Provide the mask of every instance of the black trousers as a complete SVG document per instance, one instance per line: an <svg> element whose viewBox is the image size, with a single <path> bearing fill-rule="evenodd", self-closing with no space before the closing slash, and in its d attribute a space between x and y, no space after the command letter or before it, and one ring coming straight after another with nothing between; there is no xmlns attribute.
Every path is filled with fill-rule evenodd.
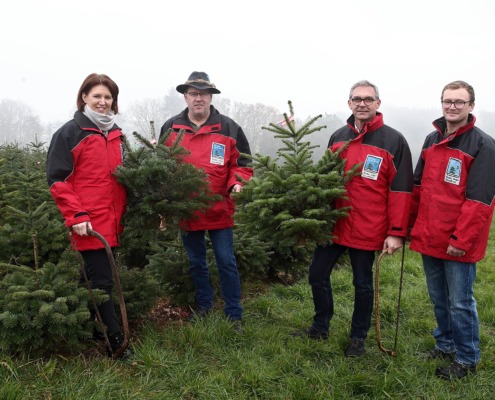
<svg viewBox="0 0 495 400"><path fill-rule="evenodd" d="M335 243L327 246L316 246L309 270L309 281L312 290L315 313L312 325L312 329L318 332L328 332L330 321L334 314L334 303L330 276L333 269L340 256L347 250L349 253L353 274L354 296L354 309L351 324L350 338L365 339L370 327L373 308L374 295L373 282L373 266L375 251L361 250L342 246Z"/></svg>
<svg viewBox="0 0 495 400"><path fill-rule="evenodd" d="M92 289L100 289L106 292L111 298L98 306L102 321L107 327L107 334L112 336L121 334L121 329L116 315L115 308L112 298L113 278L109 259L104 248L95 250L86 250L80 252L83 258L86 272ZM81 277L81 278L84 283L84 277Z"/></svg>

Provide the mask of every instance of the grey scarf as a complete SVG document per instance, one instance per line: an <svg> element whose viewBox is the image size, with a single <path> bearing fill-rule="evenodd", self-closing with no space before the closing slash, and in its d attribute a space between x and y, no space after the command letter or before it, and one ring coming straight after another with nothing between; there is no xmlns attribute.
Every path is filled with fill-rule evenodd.
<svg viewBox="0 0 495 400"><path fill-rule="evenodd" d="M102 131L106 134L113 127L115 115L113 111L111 111L107 114L101 114L94 111L86 104L84 110L83 114L87 116L90 120L92 122Z"/></svg>

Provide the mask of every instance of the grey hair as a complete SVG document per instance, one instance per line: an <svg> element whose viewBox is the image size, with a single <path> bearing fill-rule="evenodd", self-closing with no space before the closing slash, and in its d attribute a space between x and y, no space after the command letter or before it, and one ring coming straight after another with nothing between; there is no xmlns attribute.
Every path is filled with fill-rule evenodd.
<svg viewBox="0 0 495 400"><path fill-rule="evenodd" d="M379 92L378 87L367 80L362 80L352 85L352 86L350 90L349 97L351 100L353 91L358 87L371 87L374 89L376 98L378 101L379 97Z"/></svg>

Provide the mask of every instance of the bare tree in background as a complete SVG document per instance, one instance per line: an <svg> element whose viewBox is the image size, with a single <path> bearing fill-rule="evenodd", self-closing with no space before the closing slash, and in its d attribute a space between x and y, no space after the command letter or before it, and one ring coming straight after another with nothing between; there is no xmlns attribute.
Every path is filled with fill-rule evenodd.
<svg viewBox="0 0 495 400"><path fill-rule="evenodd" d="M161 127L167 119L181 112L186 106L182 95L177 93L175 88L170 88L169 93L163 98L150 98L132 103L126 110L123 110L117 122L132 142L131 132L136 131L147 138L151 138L151 130L150 121L154 121L157 136ZM282 113L273 107L263 105L259 103L255 104L247 104L239 102L233 102L226 98L215 96L213 100L213 104L219 111L235 120L243 129L248 139L252 152L263 152L261 145L261 136L262 132L261 127L267 125L272 122L276 122L283 118Z"/></svg>
<svg viewBox="0 0 495 400"><path fill-rule="evenodd" d="M313 149L313 159L317 160L321 158L327 149L330 137L336 130L346 123L341 118L334 114L329 114L325 113L322 118L317 120L314 126L325 126L327 127L319 131L312 133L309 137L310 142L311 140L312 145L317 145L320 147Z"/></svg>
<svg viewBox="0 0 495 400"><path fill-rule="evenodd" d="M31 142L35 142L40 141L43 130L39 117L33 113L32 109L24 103L8 99L3 99L0 103L0 144L9 143L27 144Z"/></svg>
<svg viewBox="0 0 495 400"><path fill-rule="evenodd" d="M125 110L121 113L117 122L126 134L129 134L135 131L149 139L151 134L150 121L154 121L156 126L165 121L165 103L163 99L159 98L152 99L152 98L141 100L133 103Z"/></svg>
<svg viewBox="0 0 495 400"><path fill-rule="evenodd" d="M165 101L166 117L163 122L169 118L180 113L180 112L186 108L186 105L184 99L184 95L177 92L175 88L171 87L168 94L165 97ZM158 126L159 129L164 124L162 123Z"/></svg>
<svg viewBox="0 0 495 400"><path fill-rule="evenodd" d="M171 88L168 94L163 98L149 98L134 102L118 116L117 122L131 141L132 139L130 134L135 131L147 138L151 138L151 126L150 122L153 121L157 136L161 127L166 120L172 116L178 114L185 106L181 95L176 92L174 88Z"/></svg>
<svg viewBox="0 0 495 400"><path fill-rule="evenodd" d="M222 111L221 112L235 120L243 129L250 144L251 152L254 154L259 152L263 153L263 149L261 147L261 136L263 133L261 127L277 122L283 118L282 113L273 107L267 106L260 103L253 104L249 104L238 102L231 102L230 100L221 98L215 98L215 107Z"/></svg>

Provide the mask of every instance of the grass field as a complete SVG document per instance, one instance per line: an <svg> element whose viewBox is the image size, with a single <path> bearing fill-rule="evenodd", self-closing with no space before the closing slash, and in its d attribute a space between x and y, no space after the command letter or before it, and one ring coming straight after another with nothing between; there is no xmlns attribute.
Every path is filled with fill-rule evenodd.
<svg viewBox="0 0 495 400"><path fill-rule="evenodd" d="M481 325L481 359L477 374L460 381L446 382L435 377L434 372L440 361L428 361L421 353L432 348L434 343L431 333L435 326L432 308L428 298L419 255L407 250L397 357L390 357L377 349L374 325L366 342L367 352L363 357L352 359L344 357L353 304L352 276L349 268L341 268L332 274L336 308L329 341L316 341L290 337L289 332L310 325L313 311L310 289L306 279L292 286L273 285L261 293L245 288L245 336L236 335L219 310L203 321L192 324L180 321L164 325L147 322L132 340L136 358L128 362L112 361L102 356L88 356L67 357L54 355L48 359L14 359L0 354L0 400L54 399L117 399L279 399L290 400L349 399L495 399L495 244L492 238L486 258L478 264L478 274L475 289ZM385 347L393 346L395 314L399 278L400 258L398 254L383 260L380 277L382 335Z"/></svg>

